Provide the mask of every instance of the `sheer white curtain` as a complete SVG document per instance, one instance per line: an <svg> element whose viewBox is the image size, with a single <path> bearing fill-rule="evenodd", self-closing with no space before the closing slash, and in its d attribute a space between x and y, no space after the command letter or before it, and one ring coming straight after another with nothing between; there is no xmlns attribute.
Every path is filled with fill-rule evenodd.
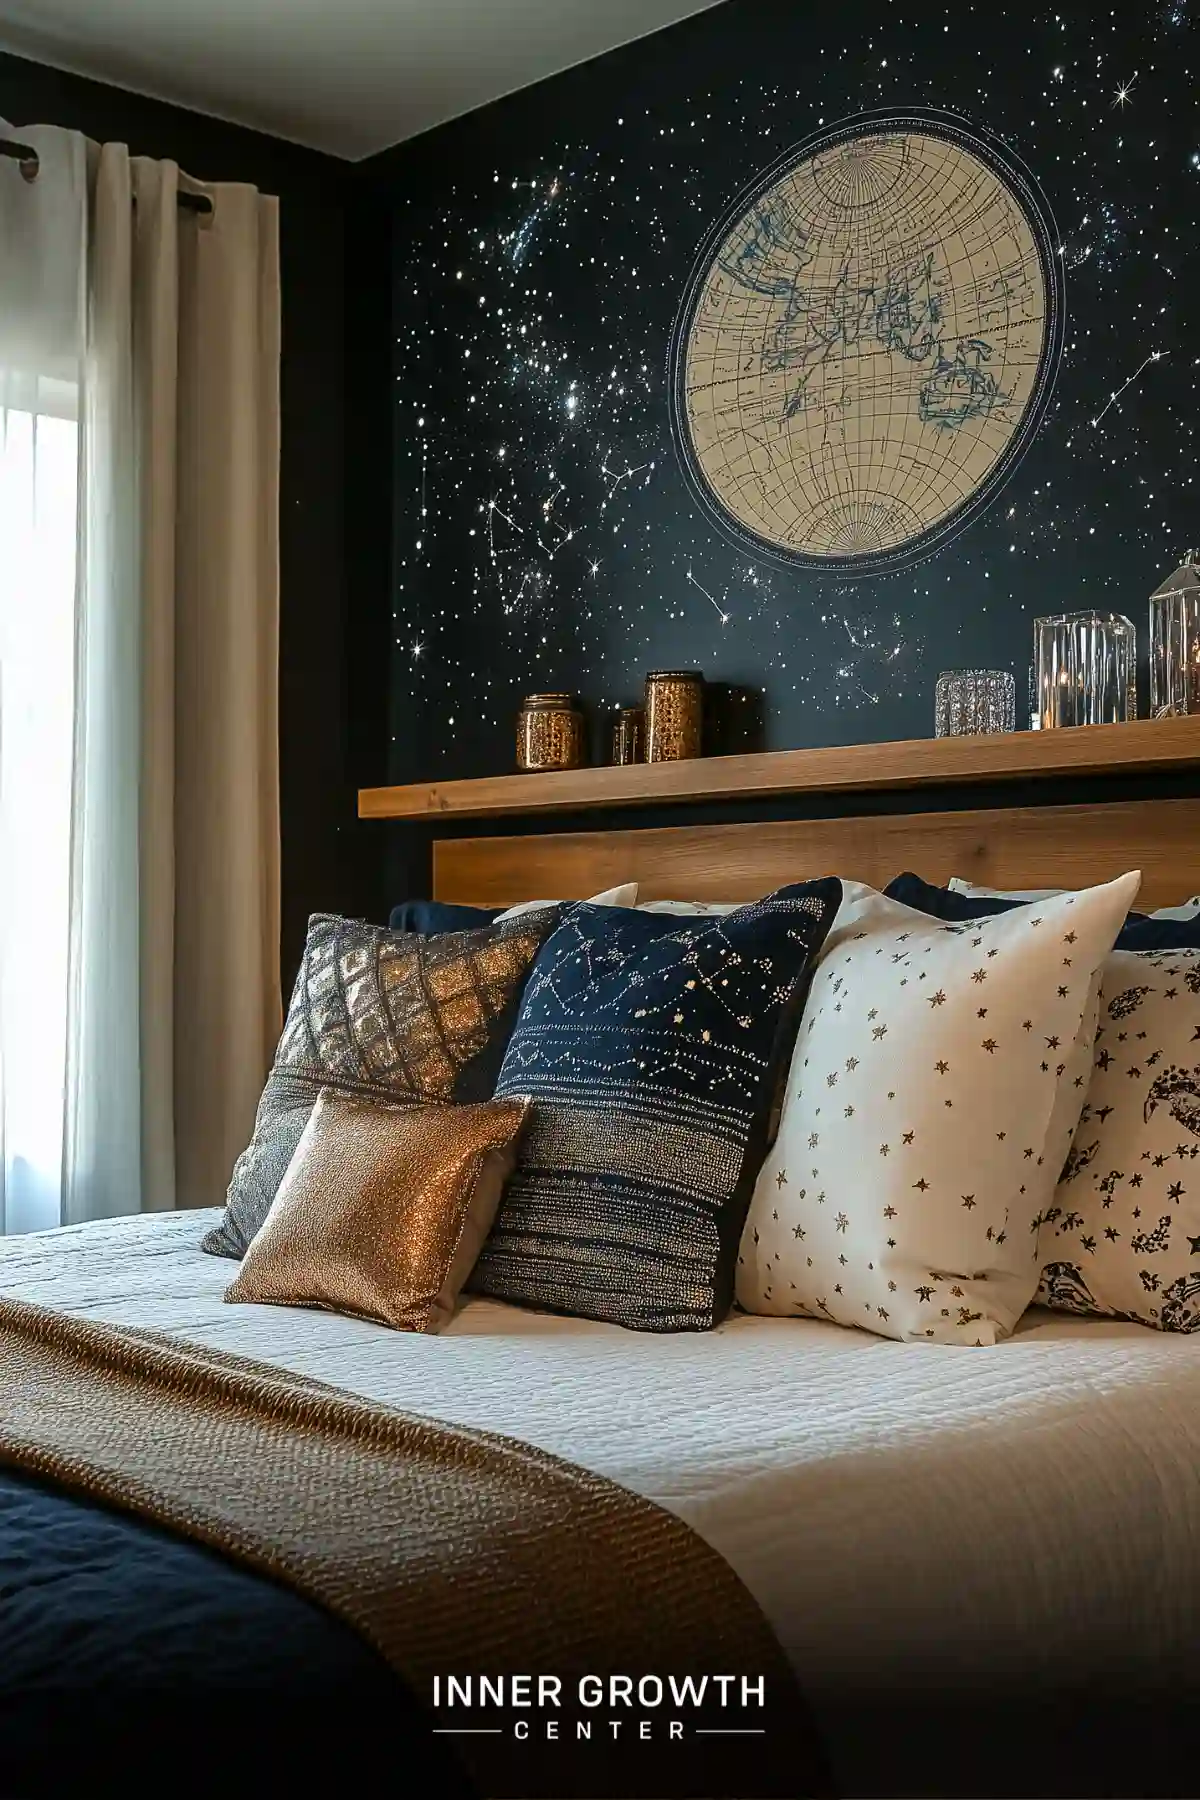
<svg viewBox="0 0 1200 1800"><path fill-rule="evenodd" d="M25 1231L59 1223L61 1215L68 962L79 394L84 356L87 193L85 141L77 135L41 127L21 135L39 153L38 179L30 183L12 160L0 160L0 1231Z"/></svg>
<svg viewBox="0 0 1200 1800"><path fill-rule="evenodd" d="M88 345L81 451L83 486L75 744L64 1217L68 1223L133 1211L220 1203L236 1156L245 1145L282 1020L279 985L278 634L279 303L277 202L244 185L212 185L209 214L180 209L178 166L129 155L124 145L91 146Z"/></svg>
<svg viewBox="0 0 1200 1800"><path fill-rule="evenodd" d="M277 714L279 313L277 203L246 186L214 186L208 215L178 209L179 168L48 128L8 129L0 131L35 147L41 165L30 183L11 160L0 159L0 1231L19 1231L143 1210L218 1203L248 1133L280 1024Z"/></svg>

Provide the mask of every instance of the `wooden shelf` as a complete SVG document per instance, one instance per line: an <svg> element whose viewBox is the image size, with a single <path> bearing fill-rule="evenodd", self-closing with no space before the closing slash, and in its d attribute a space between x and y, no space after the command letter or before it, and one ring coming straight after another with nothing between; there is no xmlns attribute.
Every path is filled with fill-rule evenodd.
<svg viewBox="0 0 1200 1800"><path fill-rule="evenodd" d="M517 774L359 790L359 817L366 819L446 819L769 797L791 794L877 791L979 782L988 783L1066 776L1160 772L1200 767L1200 715L1155 721L986 736L912 740L535 774Z"/></svg>

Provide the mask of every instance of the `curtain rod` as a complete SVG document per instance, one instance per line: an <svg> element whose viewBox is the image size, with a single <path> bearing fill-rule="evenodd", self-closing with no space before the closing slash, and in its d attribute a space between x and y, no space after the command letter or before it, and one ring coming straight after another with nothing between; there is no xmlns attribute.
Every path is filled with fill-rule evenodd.
<svg viewBox="0 0 1200 1800"><path fill-rule="evenodd" d="M17 161L26 180L32 182L37 176L40 166L40 158L35 148L11 140L0 140L0 156L5 156ZM212 199L206 195L192 193L179 188L176 196L177 204L185 210L199 214L211 214L213 210Z"/></svg>

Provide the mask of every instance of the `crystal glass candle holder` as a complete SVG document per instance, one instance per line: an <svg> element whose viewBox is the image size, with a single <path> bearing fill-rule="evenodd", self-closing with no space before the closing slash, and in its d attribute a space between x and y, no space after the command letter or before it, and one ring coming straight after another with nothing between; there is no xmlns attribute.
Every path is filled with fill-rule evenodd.
<svg viewBox="0 0 1200 1800"><path fill-rule="evenodd" d="M1015 681L1011 672L988 670L945 671L938 677L935 695L935 735L939 737L1012 732L1015 728Z"/></svg>
<svg viewBox="0 0 1200 1800"><path fill-rule="evenodd" d="M1152 716L1156 718L1200 713L1200 571L1195 552L1189 551L1183 563L1150 598L1150 667Z"/></svg>
<svg viewBox="0 0 1200 1800"><path fill-rule="evenodd" d="M1043 617L1034 621L1035 665L1040 728L1045 728L1121 722L1137 718L1136 665L1136 627L1122 615L1084 611Z"/></svg>

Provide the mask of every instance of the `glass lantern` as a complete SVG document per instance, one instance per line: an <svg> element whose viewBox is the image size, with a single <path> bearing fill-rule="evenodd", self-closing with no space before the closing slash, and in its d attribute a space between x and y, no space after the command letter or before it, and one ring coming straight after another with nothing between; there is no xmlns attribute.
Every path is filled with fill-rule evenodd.
<svg viewBox="0 0 1200 1800"><path fill-rule="evenodd" d="M1136 630L1132 622L1122 615L1085 611L1043 617L1034 621L1035 673L1039 728L1043 729L1128 721L1137 718L1136 657Z"/></svg>
<svg viewBox="0 0 1200 1800"><path fill-rule="evenodd" d="M1188 551L1183 562L1150 597L1150 653L1151 713L1154 718L1200 713L1200 572L1195 551Z"/></svg>

